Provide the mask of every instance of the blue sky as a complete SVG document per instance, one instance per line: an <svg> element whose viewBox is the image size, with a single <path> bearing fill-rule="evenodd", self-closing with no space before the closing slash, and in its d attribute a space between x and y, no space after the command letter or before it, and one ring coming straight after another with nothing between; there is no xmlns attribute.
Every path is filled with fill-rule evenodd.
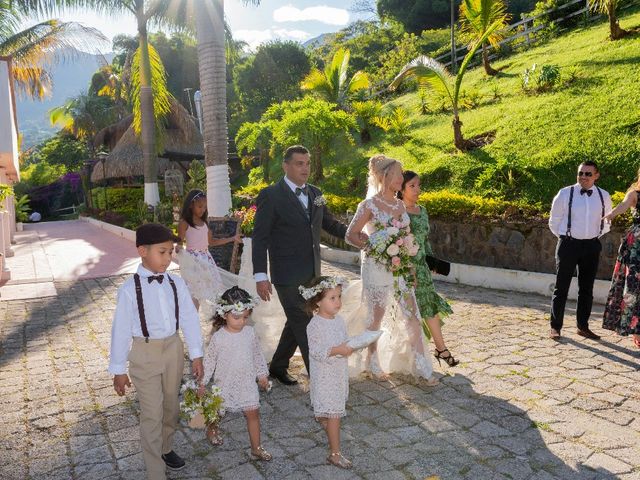
<svg viewBox="0 0 640 480"><path fill-rule="evenodd" d="M277 38L294 40L302 42L324 33L337 31L353 21L364 17L349 11L354 0L263 0L258 7L246 6L239 0L225 0L225 11L235 37L245 41L253 48L263 42ZM93 13L76 12L59 16L64 20L73 20L101 30L110 39L120 33L135 34L136 30L135 21L131 15L115 18L101 17Z"/></svg>

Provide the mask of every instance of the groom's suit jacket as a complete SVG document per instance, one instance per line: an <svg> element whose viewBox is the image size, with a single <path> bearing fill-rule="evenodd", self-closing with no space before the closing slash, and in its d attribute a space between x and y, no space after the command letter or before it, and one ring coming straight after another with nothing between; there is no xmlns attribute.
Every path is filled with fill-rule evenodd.
<svg viewBox="0 0 640 480"><path fill-rule="evenodd" d="M253 273L267 272L267 254L269 259L271 282L275 285L289 286L302 285L320 274L320 234L322 229L339 238L344 238L347 227L336 219L325 205L321 205L315 200L323 195L317 187L308 184L308 215L301 202L282 178L280 181L262 190L257 197L257 209L254 224L252 248Z"/></svg>

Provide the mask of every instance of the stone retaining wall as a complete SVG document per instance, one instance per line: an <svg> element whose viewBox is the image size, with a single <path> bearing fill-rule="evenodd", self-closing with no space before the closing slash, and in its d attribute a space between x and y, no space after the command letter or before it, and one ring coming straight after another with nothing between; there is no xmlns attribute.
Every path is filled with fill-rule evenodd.
<svg viewBox="0 0 640 480"><path fill-rule="evenodd" d="M504 224L484 222L464 223L454 223L432 219L430 241L436 256L457 263L547 273L555 273L555 251L557 239L549 230L547 224ZM599 279L610 279L624 229L615 227L601 239L603 246L598 273Z"/></svg>
<svg viewBox="0 0 640 480"><path fill-rule="evenodd" d="M549 230L547 224L538 222L530 224L513 224L475 220L471 223L451 222L438 219L431 219L431 232L430 239L435 255L439 257L455 263L555 274L555 251L557 239ZM625 230L619 227L615 227L601 239L603 245L598 274L599 279L610 279L621 239ZM323 231L322 242L334 247L354 251L354 249Z"/></svg>

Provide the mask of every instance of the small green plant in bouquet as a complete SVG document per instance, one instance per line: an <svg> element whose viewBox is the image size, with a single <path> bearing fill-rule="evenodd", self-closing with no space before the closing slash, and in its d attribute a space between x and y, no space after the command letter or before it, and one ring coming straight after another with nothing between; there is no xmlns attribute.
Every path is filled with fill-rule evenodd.
<svg viewBox="0 0 640 480"><path fill-rule="evenodd" d="M188 380L181 388L183 399L180 405L180 415L184 420L188 421L191 428L217 427L218 423L225 412L223 406L223 401L220 388L214 385L209 389L205 389L203 394L199 396L198 386L194 380Z"/></svg>

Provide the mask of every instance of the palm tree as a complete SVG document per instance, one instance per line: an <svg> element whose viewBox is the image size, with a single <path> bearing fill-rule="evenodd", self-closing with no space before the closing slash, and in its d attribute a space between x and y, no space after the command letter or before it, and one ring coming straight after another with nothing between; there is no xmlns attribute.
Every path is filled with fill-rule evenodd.
<svg viewBox="0 0 640 480"><path fill-rule="evenodd" d="M468 40L469 46L475 44L484 34L491 25L498 24L497 29L482 42L482 56L484 68L487 75L495 75L499 72L492 68L489 62L488 55L487 43L494 47L498 47L499 43L504 37L504 30L508 25L511 16L507 11L507 7L503 0L464 0L460 6L461 32Z"/></svg>
<svg viewBox="0 0 640 480"><path fill-rule="evenodd" d="M620 3L620 0L592 0L589 4L591 10L597 13L605 14L608 16L610 33L610 39L613 40L621 39L629 33L628 31L620 28L616 13L617 8Z"/></svg>
<svg viewBox="0 0 640 480"><path fill-rule="evenodd" d="M325 68L324 72L314 68L301 83L301 89L313 92L328 102L337 104L342 108L346 107L349 97L358 91L369 87L369 79L366 73L362 71L358 71L350 78L348 78L348 70L350 58L350 51L347 49L340 48L334 55L331 61Z"/></svg>
<svg viewBox="0 0 640 480"><path fill-rule="evenodd" d="M24 29L19 28L27 21L27 15L13 8L10 0L0 0L0 56L7 56L12 58L12 73L17 91L29 97L36 99L42 99L50 94L52 83L48 68L56 62L71 58L77 54L77 49L86 51L95 49L95 46L107 42L107 38L95 29L85 27L75 22L62 22L55 19L43 21Z"/></svg>
<svg viewBox="0 0 640 480"><path fill-rule="evenodd" d="M471 46L460 67L451 85L452 78L444 65L430 57L421 56L404 66L400 73L393 80L389 87L390 90L395 90L404 80L415 77L420 87L425 88L429 86L450 100L453 115L454 145L461 151L467 150L470 146L463 136L461 128L462 124L459 118L459 98L462 81L470 61L480 47L501 25L501 21L496 21L488 27L482 36Z"/></svg>
<svg viewBox="0 0 640 480"><path fill-rule="evenodd" d="M225 216L231 208L231 197L227 158L228 138L226 98L226 77L224 0L195 0L196 27L203 124L204 151L207 176L207 199L209 216ZM258 5L260 0L242 0L246 4Z"/></svg>

